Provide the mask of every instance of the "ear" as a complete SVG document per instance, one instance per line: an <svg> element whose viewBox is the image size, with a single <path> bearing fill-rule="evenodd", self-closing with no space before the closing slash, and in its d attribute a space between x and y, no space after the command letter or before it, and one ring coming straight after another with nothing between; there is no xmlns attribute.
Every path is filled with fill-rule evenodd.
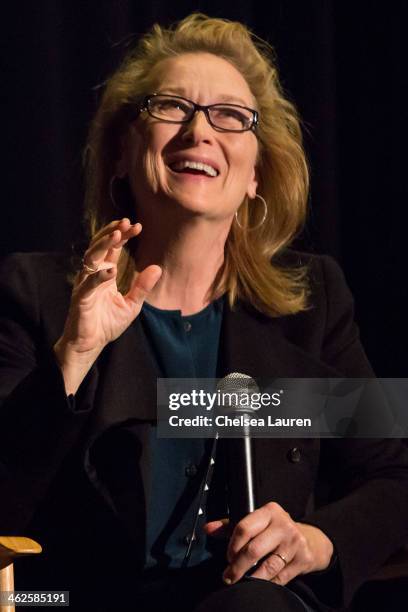
<svg viewBox="0 0 408 612"><path fill-rule="evenodd" d="M127 162L122 157L116 162L115 169L115 176L122 179L123 178L128 174L127 169Z"/></svg>
<svg viewBox="0 0 408 612"><path fill-rule="evenodd" d="M250 200L255 199L258 184L257 171L256 167L254 166L250 180L248 184L247 190L247 194Z"/></svg>

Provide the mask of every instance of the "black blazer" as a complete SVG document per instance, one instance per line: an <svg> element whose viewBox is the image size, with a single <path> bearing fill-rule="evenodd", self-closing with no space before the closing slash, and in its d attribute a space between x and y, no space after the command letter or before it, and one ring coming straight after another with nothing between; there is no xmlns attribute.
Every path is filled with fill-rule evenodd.
<svg viewBox="0 0 408 612"><path fill-rule="evenodd" d="M145 492L149 485L149 461L145 441L149 421L155 418L157 372L150 358L138 319L119 338L104 350L72 401L66 398L62 377L51 350L63 329L71 291L66 279L69 267L65 256L45 254L13 254L1 264L0 368L1 418L0 475L0 534L26 534L41 541L44 551L40 558L21 560L17 573L18 589L70 589L72 609L114 610L118 604L108 604L107 584L119 584L125 602L144 562L145 512ZM290 513L292 518L318 526L333 540L339 563L330 571L298 578L291 583L295 590L312 598L315 592L324 609L348 605L356 589L408 536L408 451L396 440L255 439L254 444L256 480L259 506L274 499ZM311 284L311 309L298 315L271 318L240 302L233 311L225 305L220 342L221 375L239 371L255 378L288 377L369 377L373 374L362 348L353 319L353 301L338 265L329 257L289 254L287 261L308 264ZM316 483L323 483L327 498L316 502Z"/></svg>

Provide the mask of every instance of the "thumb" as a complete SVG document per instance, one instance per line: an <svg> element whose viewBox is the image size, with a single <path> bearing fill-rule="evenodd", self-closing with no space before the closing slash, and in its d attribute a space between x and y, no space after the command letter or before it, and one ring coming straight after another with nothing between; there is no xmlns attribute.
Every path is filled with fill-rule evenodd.
<svg viewBox="0 0 408 612"><path fill-rule="evenodd" d="M136 276L128 292L125 297L126 301L130 301L139 306L141 306L149 293L154 287L162 275L162 269L156 265L150 265Z"/></svg>
<svg viewBox="0 0 408 612"><path fill-rule="evenodd" d="M208 535L213 537L225 539L230 537L231 533L231 528L229 524L229 519L225 518L223 519L217 520L206 523L203 527L204 532Z"/></svg>

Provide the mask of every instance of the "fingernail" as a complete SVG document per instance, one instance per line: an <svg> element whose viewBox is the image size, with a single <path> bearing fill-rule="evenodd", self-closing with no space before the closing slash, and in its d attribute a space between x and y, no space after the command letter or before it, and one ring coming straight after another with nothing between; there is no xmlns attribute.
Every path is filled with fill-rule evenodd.
<svg viewBox="0 0 408 612"><path fill-rule="evenodd" d="M223 580L226 585L230 585L232 584L232 580L227 571L223 573Z"/></svg>

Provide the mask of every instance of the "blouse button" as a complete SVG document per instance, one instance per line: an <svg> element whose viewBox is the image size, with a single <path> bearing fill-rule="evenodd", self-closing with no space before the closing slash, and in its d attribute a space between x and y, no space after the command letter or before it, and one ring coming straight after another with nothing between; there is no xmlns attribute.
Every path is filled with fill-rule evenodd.
<svg viewBox="0 0 408 612"><path fill-rule="evenodd" d="M187 320L184 324L184 328L186 332L190 332L192 328L192 326L190 322L188 321Z"/></svg>
<svg viewBox="0 0 408 612"><path fill-rule="evenodd" d="M196 465L194 464L189 464L185 469L185 475L188 477L194 477L197 475L198 469Z"/></svg>
<svg viewBox="0 0 408 612"><path fill-rule="evenodd" d="M295 463L299 463L301 459L301 451L299 448L295 447L294 446L288 453L288 458L290 462Z"/></svg>

